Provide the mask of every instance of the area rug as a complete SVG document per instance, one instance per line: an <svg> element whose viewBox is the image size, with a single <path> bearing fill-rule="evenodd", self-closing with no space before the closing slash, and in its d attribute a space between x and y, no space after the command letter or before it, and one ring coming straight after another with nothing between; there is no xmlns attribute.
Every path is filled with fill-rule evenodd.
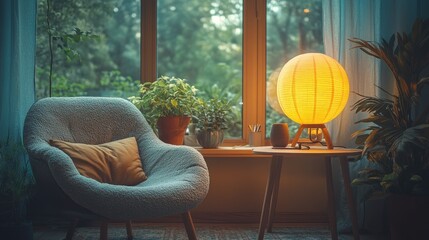
<svg viewBox="0 0 429 240"><path fill-rule="evenodd" d="M212 225L200 225L198 224L195 226L198 239L203 240L252 240L257 239L258 233L258 227L255 225ZM143 225L133 226L133 232L134 240L188 240L184 227L180 224L158 224L156 225ZM273 228L273 233L266 233L264 239L267 240L291 239L306 240L326 240L331 239L328 229L317 227L313 228L291 227L281 227L277 228ZM72 240L99 240L99 228L93 227L86 227L84 228L78 228ZM114 226L109 226L108 233L108 240L127 240L125 227L116 225Z"/></svg>

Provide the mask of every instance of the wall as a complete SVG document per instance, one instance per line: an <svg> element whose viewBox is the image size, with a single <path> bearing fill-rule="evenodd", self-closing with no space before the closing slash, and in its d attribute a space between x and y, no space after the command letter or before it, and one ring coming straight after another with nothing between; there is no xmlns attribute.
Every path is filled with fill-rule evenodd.
<svg viewBox="0 0 429 240"><path fill-rule="evenodd" d="M192 211L195 222L258 222L262 206L269 169L269 158L241 158L206 158L211 180L209 192L204 202L198 207ZM284 222L326 222L327 203L325 177L325 167L323 159L310 159L288 159L283 161L282 173L277 210L277 220Z"/></svg>

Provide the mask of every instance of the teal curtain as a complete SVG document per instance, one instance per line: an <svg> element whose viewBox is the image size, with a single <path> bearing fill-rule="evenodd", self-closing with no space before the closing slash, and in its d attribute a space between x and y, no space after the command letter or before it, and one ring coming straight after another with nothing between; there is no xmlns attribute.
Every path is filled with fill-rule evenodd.
<svg viewBox="0 0 429 240"><path fill-rule="evenodd" d="M345 69L349 78L350 88L350 94L348 103L341 114L327 125L333 139L334 145L351 147L355 147L354 142L351 136L354 131L364 128L365 126L353 124L364 116L358 115L351 111L352 104L358 100L359 96L351 92L357 92L364 95L374 95L376 91L375 83L379 76L380 71L378 62L375 58L367 57L363 52L353 48L352 43L347 39L354 38L358 38L375 41L379 41L381 24L379 16L381 11L381 0L362 0L358 1L348 0L325 0L323 5L324 17L324 39L325 53L338 60ZM332 161L332 170L334 182L334 187L337 221L337 227L340 232L351 232L352 225L343 181L339 161ZM368 189L366 188L354 188L354 194L358 208L358 218L360 227L364 226L364 209L360 200L364 196ZM350 176L353 179L358 171L368 165L368 161L363 160L349 165L351 171Z"/></svg>
<svg viewBox="0 0 429 240"><path fill-rule="evenodd" d="M418 18L425 19L429 17L429 0L392 0L388 1L381 1L381 7L383 10L380 17L383 28L382 28L380 33L382 38L388 40L393 33L400 32L410 32L415 19ZM380 78L377 83L378 85L382 85L386 90L393 91L394 88L392 79L393 77L390 71L386 66L382 65L381 68L381 74ZM381 92L376 93L382 96L385 95ZM423 96L427 99L429 99L429 97Z"/></svg>
<svg viewBox="0 0 429 240"><path fill-rule="evenodd" d="M387 69L374 58L354 48L348 38L359 38L376 42L380 42L382 38L389 39L392 34L396 32L410 31L412 24L417 17L424 18L429 17L429 0L391 0L387 1L381 0L324 0L323 4L324 20L324 37L325 53L336 59L344 66L349 78L351 92L348 103L342 113L335 119L327 124L335 145L354 147L354 139L351 138L351 133L365 126L353 124L358 120L363 119L363 115L358 115L351 111L351 105L360 98L354 92L369 96L379 95L383 94L375 85L381 86L385 89L392 90L393 86ZM340 168L338 161L333 161L332 165L334 177L335 198L337 211L337 225L340 232L351 232L351 223ZM364 187L354 188L354 194L358 207L359 223L361 227L374 232L381 232L383 226L375 219L382 220L382 208L377 211L373 211L371 216L365 215L365 197L369 189ZM350 175L353 180L359 170L372 164L365 159L350 164Z"/></svg>
<svg viewBox="0 0 429 240"><path fill-rule="evenodd" d="M34 87L35 81L35 50L36 28L36 0L1 0L0 3L0 34L0 48L1 46L0 58L0 141L22 142L22 137L23 123L27 112L29 108L35 101Z"/></svg>

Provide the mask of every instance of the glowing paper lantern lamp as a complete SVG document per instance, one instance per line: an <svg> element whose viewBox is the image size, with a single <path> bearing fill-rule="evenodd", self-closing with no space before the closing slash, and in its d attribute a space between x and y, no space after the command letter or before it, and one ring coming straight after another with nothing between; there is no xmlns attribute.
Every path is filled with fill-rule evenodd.
<svg viewBox="0 0 429 240"><path fill-rule="evenodd" d="M343 67L334 59L326 55L318 53L306 53L293 58L284 65L279 75L277 85L277 95L279 103L284 113L292 120L300 124L298 131L291 143L292 147L296 145L302 132L306 128L321 128L327 145L329 149L333 148L331 139L325 123L330 121L340 114L348 101L349 93L349 84L347 75Z"/></svg>

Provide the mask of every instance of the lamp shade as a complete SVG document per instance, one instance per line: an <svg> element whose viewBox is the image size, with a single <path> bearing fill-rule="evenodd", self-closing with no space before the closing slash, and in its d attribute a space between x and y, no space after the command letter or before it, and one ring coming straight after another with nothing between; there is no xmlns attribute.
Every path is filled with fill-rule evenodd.
<svg viewBox="0 0 429 240"><path fill-rule="evenodd" d="M334 59L326 55L319 53L306 53L293 58L284 65L279 75L277 85L277 95L279 103L283 111L289 118L298 123L303 124L320 124L328 122L336 117L343 109L348 101L349 93L349 84L347 75L343 67Z"/></svg>

